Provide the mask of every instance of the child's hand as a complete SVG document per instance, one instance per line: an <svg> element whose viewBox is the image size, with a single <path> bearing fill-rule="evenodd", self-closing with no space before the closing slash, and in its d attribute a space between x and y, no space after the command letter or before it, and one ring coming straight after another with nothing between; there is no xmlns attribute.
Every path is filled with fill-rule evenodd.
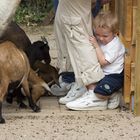
<svg viewBox="0 0 140 140"><path fill-rule="evenodd" d="M99 47L98 43L95 37L94 36L90 36L89 40L90 42L94 47L95 48Z"/></svg>

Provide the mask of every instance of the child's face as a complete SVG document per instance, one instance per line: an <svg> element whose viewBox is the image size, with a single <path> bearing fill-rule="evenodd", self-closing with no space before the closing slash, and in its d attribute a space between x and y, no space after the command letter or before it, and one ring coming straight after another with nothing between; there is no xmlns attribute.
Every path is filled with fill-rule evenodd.
<svg viewBox="0 0 140 140"><path fill-rule="evenodd" d="M105 28L97 27L95 30L96 39L99 41L97 42L99 42L104 45L105 45L112 41L115 35L114 34L114 33L107 28Z"/></svg>

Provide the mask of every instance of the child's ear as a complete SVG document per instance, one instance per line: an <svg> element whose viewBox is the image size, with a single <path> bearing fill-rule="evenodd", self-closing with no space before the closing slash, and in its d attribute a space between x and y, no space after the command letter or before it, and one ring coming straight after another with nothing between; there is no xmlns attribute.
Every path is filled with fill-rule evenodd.
<svg viewBox="0 0 140 140"><path fill-rule="evenodd" d="M119 32L117 32L113 34L116 36L119 36Z"/></svg>

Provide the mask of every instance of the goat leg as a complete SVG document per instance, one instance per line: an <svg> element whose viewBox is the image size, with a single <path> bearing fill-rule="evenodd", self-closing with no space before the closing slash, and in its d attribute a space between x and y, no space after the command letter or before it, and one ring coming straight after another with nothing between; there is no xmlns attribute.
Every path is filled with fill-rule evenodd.
<svg viewBox="0 0 140 140"><path fill-rule="evenodd" d="M16 94L17 102L18 106L19 104L19 108L22 108L26 109L27 107L27 105L23 102L25 99L25 95L21 92L24 92L22 90L22 86L20 86L14 90L14 93Z"/></svg>
<svg viewBox="0 0 140 140"><path fill-rule="evenodd" d="M29 105L34 112L40 112L40 107L36 105L33 101L32 97L28 97Z"/></svg>
<svg viewBox="0 0 140 140"><path fill-rule="evenodd" d="M23 81L22 85L26 95L28 99L29 105L34 112L39 112L40 111L40 107L37 106L34 102L32 98L32 97L31 93L29 89L29 85L27 79L24 81Z"/></svg>
<svg viewBox="0 0 140 140"><path fill-rule="evenodd" d="M19 103L19 108L23 109L27 109L27 105L22 102Z"/></svg>
<svg viewBox="0 0 140 140"><path fill-rule="evenodd" d="M8 77L5 75L5 71L3 70L1 70L0 77L1 77L0 90L0 124L6 123L5 122L5 120L2 115L2 103L7 90L8 89L9 81Z"/></svg>
<svg viewBox="0 0 140 140"><path fill-rule="evenodd" d="M13 93L11 93L11 91L8 92L7 96L6 96L6 100L9 104L12 104L13 103L13 98L15 98L13 97ZM13 92L13 91L12 92Z"/></svg>
<svg viewBox="0 0 140 140"><path fill-rule="evenodd" d="M2 102L0 102L0 124L4 124L5 122L5 120L2 116Z"/></svg>

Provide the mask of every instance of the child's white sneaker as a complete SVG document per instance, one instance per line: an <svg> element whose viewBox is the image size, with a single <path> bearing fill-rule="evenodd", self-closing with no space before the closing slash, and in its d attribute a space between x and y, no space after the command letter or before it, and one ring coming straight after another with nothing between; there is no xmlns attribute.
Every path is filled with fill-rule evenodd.
<svg viewBox="0 0 140 140"><path fill-rule="evenodd" d="M102 100L97 97L93 91L94 90L90 90L86 92L83 96L79 98L74 101L70 102L66 104L66 107L73 110L106 110L107 108L107 100Z"/></svg>
<svg viewBox="0 0 140 140"><path fill-rule="evenodd" d="M122 94L120 92L116 92L113 94L112 95L108 101L108 109L114 109L118 107L120 103Z"/></svg>

